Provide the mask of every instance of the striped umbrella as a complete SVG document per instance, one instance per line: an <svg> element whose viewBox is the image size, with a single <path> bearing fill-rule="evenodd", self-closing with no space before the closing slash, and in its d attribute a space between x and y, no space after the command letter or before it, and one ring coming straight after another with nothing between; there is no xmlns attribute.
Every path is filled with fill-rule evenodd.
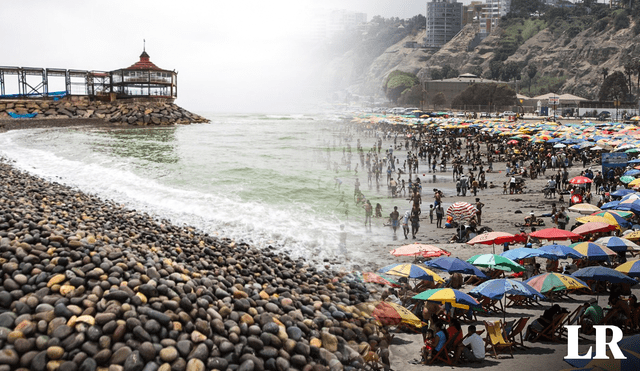
<svg viewBox="0 0 640 371"><path fill-rule="evenodd" d="M619 225L622 222L621 219L628 221L634 214L634 213L630 211L616 210L605 210L598 212L591 214L592 215L597 216L601 216L606 218L609 219L613 218L614 220L618 221Z"/></svg>
<svg viewBox="0 0 640 371"><path fill-rule="evenodd" d="M493 254L481 254L473 256L466 261L476 266L484 267L501 270L509 272L521 272L526 269L522 266L510 259L499 255Z"/></svg>
<svg viewBox="0 0 640 371"><path fill-rule="evenodd" d="M640 277L640 260L630 260L614 269L617 271L623 273L629 276L630 277Z"/></svg>
<svg viewBox="0 0 640 371"><path fill-rule="evenodd" d="M459 290L448 288L440 288L436 289L432 289L419 293L411 298L414 299L429 301L434 301L442 303L449 303L452 307L464 309L469 309L469 307L480 307L480 304L471 296Z"/></svg>
<svg viewBox="0 0 640 371"><path fill-rule="evenodd" d="M600 261L608 261L610 256L616 255L616 253L607 247L590 242L582 242L570 245L572 248L580 253L589 260Z"/></svg>
<svg viewBox="0 0 640 371"><path fill-rule="evenodd" d="M436 273L432 271L424 266L414 264L404 263L399 264L392 264L383 268L382 268L377 272L382 273L386 273L392 275L409 278L431 281L438 283L444 283L445 281Z"/></svg>
<svg viewBox="0 0 640 371"><path fill-rule="evenodd" d="M538 291L542 293L546 293L552 291L572 290L577 289L585 288L589 289L588 285L583 281L571 276L558 273L547 273L535 276L526 281L525 282Z"/></svg>
<svg viewBox="0 0 640 371"><path fill-rule="evenodd" d="M585 224L590 222L594 222L605 223L617 227L615 228L619 228L619 224L615 218L608 218L604 216L587 215L589 216L580 217L575 220L578 222L583 223Z"/></svg>
<svg viewBox="0 0 640 371"><path fill-rule="evenodd" d="M458 223L470 220L478 212L475 206L467 202L456 202L447 208L446 214L452 217L454 221L458 222Z"/></svg>
<svg viewBox="0 0 640 371"><path fill-rule="evenodd" d="M630 250L640 250L640 246L633 242L627 239L614 236L607 237L603 237L595 241L595 243L605 246L609 248L614 251L619 252Z"/></svg>

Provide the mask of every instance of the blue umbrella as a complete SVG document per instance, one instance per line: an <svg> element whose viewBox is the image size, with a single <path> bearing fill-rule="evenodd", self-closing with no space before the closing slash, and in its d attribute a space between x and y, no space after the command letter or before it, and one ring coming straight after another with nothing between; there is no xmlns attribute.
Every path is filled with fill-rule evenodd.
<svg viewBox="0 0 640 371"><path fill-rule="evenodd" d="M584 256L569 246L553 244L554 245L548 245L540 247L538 250L553 254L560 258L564 259L569 257L577 259L583 258Z"/></svg>
<svg viewBox="0 0 640 371"><path fill-rule="evenodd" d="M637 281L629 277L624 274L613 269L600 266L592 266L590 267L582 268L573 273L572 276L577 277L583 280L608 281L614 283L624 283L634 285L638 283Z"/></svg>
<svg viewBox="0 0 640 371"><path fill-rule="evenodd" d="M476 297L484 296L493 300L499 300L505 297L505 303L502 308L506 308L506 295L520 295L528 298L539 297L543 299L546 297L524 282L511 279L492 279L481 284L469 292L469 295ZM506 320L506 311L503 311L503 316Z"/></svg>
<svg viewBox="0 0 640 371"><path fill-rule="evenodd" d="M535 257L547 258L548 259L556 260L559 258L554 254L545 252L537 249L522 247L523 248L518 248L504 252L500 255L508 258L515 261L528 258Z"/></svg>
<svg viewBox="0 0 640 371"><path fill-rule="evenodd" d="M469 292L470 295L476 297L484 296L494 300L498 300L503 298L505 294L516 295L520 295L531 298L537 296L541 298L545 298L543 295L524 282L511 279L492 279L481 284Z"/></svg>
<svg viewBox="0 0 640 371"><path fill-rule="evenodd" d="M640 158L636 158L638 159L633 159L627 162L630 164L639 164L640 162Z"/></svg>
<svg viewBox="0 0 640 371"><path fill-rule="evenodd" d="M439 269L451 273L457 273L472 274L477 276L481 278L488 278L485 274L475 266L465 261L455 257L439 257L424 263L427 267Z"/></svg>
<svg viewBox="0 0 640 371"><path fill-rule="evenodd" d="M629 189L620 189L613 192L612 191L611 196L618 197L626 196L627 194L631 194L636 193L636 191Z"/></svg>
<svg viewBox="0 0 640 371"><path fill-rule="evenodd" d="M615 209L620 203L620 201L616 201L618 200L614 201L608 202L604 204L599 208L602 210Z"/></svg>
<svg viewBox="0 0 640 371"><path fill-rule="evenodd" d="M636 201L629 203L620 203L616 206L613 208L616 210L630 211L637 215L638 214L640 214L640 201L636 199Z"/></svg>
<svg viewBox="0 0 640 371"><path fill-rule="evenodd" d="M639 174L640 174L640 170L634 169L632 169L627 171L622 175L625 176L635 176Z"/></svg>
<svg viewBox="0 0 640 371"><path fill-rule="evenodd" d="M629 246L632 246L632 250L635 244L629 240L620 238L620 237L613 236L611 237L605 237L600 239L595 243L600 243L614 251L619 252L626 252L629 248Z"/></svg>

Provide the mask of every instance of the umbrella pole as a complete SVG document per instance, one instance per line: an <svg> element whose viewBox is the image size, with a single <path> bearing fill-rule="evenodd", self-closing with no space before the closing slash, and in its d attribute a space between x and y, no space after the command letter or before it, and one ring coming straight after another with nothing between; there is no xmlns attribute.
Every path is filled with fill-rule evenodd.
<svg viewBox="0 0 640 371"><path fill-rule="evenodd" d="M495 253L495 243L492 243L493 253L494 255Z"/></svg>
<svg viewBox="0 0 640 371"><path fill-rule="evenodd" d="M506 323L506 302L507 298L505 293L504 298L504 305L502 309L503 309L503 324Z"/></svg>

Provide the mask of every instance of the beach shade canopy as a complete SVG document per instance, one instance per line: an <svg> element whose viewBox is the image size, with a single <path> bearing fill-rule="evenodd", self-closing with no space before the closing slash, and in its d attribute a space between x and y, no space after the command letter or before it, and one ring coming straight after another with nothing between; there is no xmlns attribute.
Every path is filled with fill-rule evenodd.
<svg viewBox="0 0 640 371"><path fill-rule="evenodd" d="M622 176L621 178L620 176L620 181L625 184L629 183L634 180L635 180L635 177L631 176ZM619 197L625 194L614 194L618 192L619 191L616 191L611 194L611 195L615 197ZM621 189L623 190L618 190L621 191L625 191L628 189ZM633 190L629 190L629 191L634 192Z"/></svg>
<svg viewBox="0 0 640 371"><path fill-rule="evenodd" d="M623 283L632 285L632 286L638 283L635 279L629 277L623 273L610 268L599 266L592 266L580 269L570 275L576 277L585 281L593 280L598 281L608 281L612 283Z"/></svg>
<svg viewBox="0 0 640 371"><path fill-rule="evenodd" d="M414 264L406 263L401 263L399 264L392 264L388 266L381 268L378 272L396 276L431 281L438 283L444 283L445 281L436 273L427 268L427 267Z"/></svg>
<svg viewBox="0 0 640 371"><path fill-rule="evenodd" d="M423 322L410 311L404 307L395 303L382 301L376 305L371 315L378 320L383 326L391 326L403 323L419 328L423 326Z"/></svg>
<svg viewBox="0 0 640 371"><path fill-rule="evenodd" d="M395 287L401 287L401 285L393 278L384 274L382 274L371 272L362 272L362 281L368 283L373 283Z"/></svg>
<svg viewBox="0 0 640 371"><path fill-rule="evenodd" d="M427 267L432 268L439 269L445 271L449 273L455 273L470 274L478 276L480 278L487 278L487 276L475 266L465 261L455 257L440 257L435 259L428 261L424 263Z"/></svg>
<svg viewBox="0 0 640 371"><path fill-rule="evenodd" d="M438 257L444 255L448 256L452 254L435 246L431 245L416 243L411 244L405 245L391 251L389 252L395 256L411 256L434 257Z"/></svg>
<svg viewBox="0 0 640 371"><path fill-rule="evenodd" d="M594 359L590 358L572 359L564 359L567 363L574 367L585 370L601 370L610 371L633 370L640 370L640 335L634 335L622 339L617 345L626 359L615 359L609 347L607 347L607 359Z"/></svg>
<svg viewBox="0 0 640 371"><path fill-rule="evenodd" d="M640 246L633 242L627 239L614 236L610 236L608 237L602 237L595 241L595 243L605 246L612 250L616 252L621 252L629 250L636 250L640 249Z"/></svg>
<svg viewBox="0 0 640 371"><path fill-rule="evenodd" d="M506 295L519 295L531 298L535 297L546 298L542 294L524 282L511 279L492 279L481 284L470 291L469 294L474 297L478 297L482 296L487 297L493 300L497 300L501 299Z"/></svg>
<svg viewBox="0 0 640 371"><path fill-rule="evenodd" d="M589 216L580 217L576 219L576 221L582 223L586 224L591 222L595 222L609 224L617 228L618 227L620 226L619 222L614 218L608 218L604 216L588 215ZM623 219L622 223L627 223L627 221Z"/></svg>
<svg viewBox="0 0 640 371"><path fill-rule="evenodd" d="M558 260L558 258L555 254L546 252L538 249L522 247L520 248L512 249L504 252L499 255L505 257L506 257L514 261L522 259L539 257L542 258L550 259L554 260Z"/></svg>
<svg viewBox="0 0 640 371"><path fill-rule="evenodd" d="M550 245L541 246L538 250L539 250L554 254L559 258L565 259L571 257L569 258L579 259L584 257L583 255L572 248L565 245L561 245L554 244Z"/></svg>
<svg viewBox="0 0 640 371"><path fill-rule="evenodd" d="M626 189L622 188L624 189L619 189L611 193L610 195L616 197L622 197L627 195L636 193L636 191L630 189ZM630 177L632 179L628 181L630 182L636 178ZM624 182L621 176L620 180ZM627 182L626 182L624 183L629 183Z"/></svg>
<svg viewBox="0 0 640 371"><path fill-rule="evenodd" d="M614 269L617 271L623 273L629 276L630 277L640 277L640 260L637 259L635 260L628 261Z"/></svg>
<svg viewBox="0 0 640 371"><path fill-rule="evenodd" d="M481 306L476 299L461 291L449 288L439 288L437 289L430 289L420 293L411 298L414 299L444 303L449 303L452 307L464 309L474 308L480 308Z"/></svg>
<svg viewBox="0 0 640 371"><path fill-rule="evenodd" d="M539 239L554 240L560 240L579 239L583 237L579 235L570 231L558 229L559 228L545 228L547 229L542 229L538 231L533 232L528 235Z"/></svg>
<svg viewBox="0 0 640 371"><path fill-rule="evenodd" d="M577 176L569 180L569 183L572 184L578 185L581 184L592 183L592 181L590 178L582 176Z"/></svg>
<svg viewBox="0 0 640 371"><path fill-rule="evenodd" d="M582 289L586 288L586 289L590 290L587 284L578 278L563 274L557 273L546 273L532 277L525 282L538 291L543 293L567 290Z"/></svg>
<svg viewBox="0 0 640 371"><path fill-rule="evenodd" d="M581 203L573 205L567 209L571 211L586 215L592 214L592 213L600 211L600 210L601 209L594 205L587 203Z"/></svg>
<svg viewBox="0 0 640 371"><path fill-rule="evenodd" d="M499 255L493 254L481 254L473 256L466 261L476 266L484 267L489 268L501 270L509 272L521 272L526 269L522 266L510 259Z"/></svg>
<svg viewBox="0 0 640 371"><path fill-rule="evenodd" d="M477 211L475 206L467 202L456 202L447 208L446 213L447 215L452 217L454 221L458 222L458 223L467 221L471 219L472 217L476 215Z"/></svg>
<svg viewBox="0 0 640 371"><path fill-rule="evenodd" d="M609 232L617 229L617 227L608 223L602 222L588 222L581 225L572 230L572 232L583 236L601 232Z"/></svg>
<svg viewBox="0 0 640 371"><path fill-rule="evenodd" d="M466 243L471 245L478 244L492 245L493 244L502 244L506 242L513 242L516 238L516 236L512 234L504 232L489 232L487 233L479 234Z"/></svg>
<svg viewBox="0 0 640 371"><path fill-rule="evenodd" d="M591 242L582 242L571 245L572 248L582 254L586 259L594 261L608 261L610 256L615 256L616 252L604 246Z"/></svg>
<svg viewBox="0 0 640 371"><path fill-rule="evenodd" d="M605 218L611 224L615 223L622 228L631 228L632 223L627 220L634 215L633 212L628 211L616 210L611 210L605 211L598 212L589 216L596 216ZM591 220L594 221L603 221L601 220Z"/></svg>

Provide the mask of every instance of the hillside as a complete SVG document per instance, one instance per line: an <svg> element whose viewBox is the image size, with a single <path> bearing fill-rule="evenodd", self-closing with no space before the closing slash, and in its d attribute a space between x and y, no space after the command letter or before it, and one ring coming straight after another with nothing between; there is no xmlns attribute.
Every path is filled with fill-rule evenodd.
<svg viewBox="0 0 640 371"><path fill-rule="evenodd" d="M637 93L635 74L640 72L640 48L636 47L640 40L640 18L636 13L622 9L614 10L601 7L587 12L547 11L547 15L538 19L503 18L498 26L490 35L471 51L466 51L476 34L474 25L467 25L458 35L436 53L425 49L404 47L409 40L422 43L425 33L424 28L419 32L407 35L399 41L388 47L368 65L354 65L353 61L357 54L353 49L333 58L326 73L328 81L340 81L334 88L347 89L353 94L383 97L382 87L384 79L394 70L413 73L422 79L429 79L433 70L448 65L462 73L472 73L481 67L484 77L498 79L521 77L520 89L522 94L543 94L548 92L569 93L596 100L605 75L618 71L625 73L625 63L632 93ZM536 71L532 80L526 73L530 68ZM507 74L505 66L512 66L512 75Z"/></svg>

